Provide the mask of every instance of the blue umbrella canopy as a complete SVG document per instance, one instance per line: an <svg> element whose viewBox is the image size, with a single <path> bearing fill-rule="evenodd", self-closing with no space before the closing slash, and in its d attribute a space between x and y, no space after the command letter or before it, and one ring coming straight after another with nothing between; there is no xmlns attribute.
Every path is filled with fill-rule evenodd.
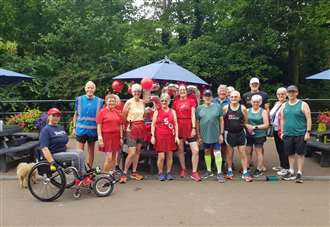
<svg viewBox="0 0 330 227"><path fill-rule="evenodd" d="M11 84L13 83L17 83L23 80L32 80L33 78L33 77L19 73L8 70L7 70L0 68L0 86L5 85Z"/></svg>
<svg viewBox="0 0 330 227"><path fill-rule="evenodd" d="M317 74L307 77L305 78L308 79L313 79L326 80L330 80L330 69L326 70Z"/></svg>
<svg viewBox="0 0 330 227"><path fill-rule="evenodd" d="M133 80L142 79L148 77L154 80L165 81L177 81L191 83L191 84L208 85L208 83L201 79L196 75L188 70L176 64L175 62L166 58L148 65L143 66L130 71L115 77L112 79L121 80Z"/></svg>

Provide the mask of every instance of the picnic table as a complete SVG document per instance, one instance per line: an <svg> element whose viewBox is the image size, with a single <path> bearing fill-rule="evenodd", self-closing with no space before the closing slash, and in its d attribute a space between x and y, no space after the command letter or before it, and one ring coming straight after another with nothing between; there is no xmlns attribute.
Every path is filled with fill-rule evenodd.
<svg viewBox="0 0 330 227"><path fill-rule="evenodd" d="M34 150L38 147L39 143L38 138L40 133L30 133L22 132L22 130L19 126L15 125L5 125L3 129L0 133L0 172L7 172L10 167L16 164L20 161L24 159L25 160L34 160Z"/></svg>
<svg viewBox="0 0 330 227"><path fill-rule="evenodd" d="M321 167L330 167L330 144L328 143L327 142L330 135L330 130L326 130L328 131L320 132L315 131L311 132L311 136L315 137L313 140L313 138L309 141L307 143L307 153L312 153L312 152L317 155L320 156L320 163Z"/></svg>

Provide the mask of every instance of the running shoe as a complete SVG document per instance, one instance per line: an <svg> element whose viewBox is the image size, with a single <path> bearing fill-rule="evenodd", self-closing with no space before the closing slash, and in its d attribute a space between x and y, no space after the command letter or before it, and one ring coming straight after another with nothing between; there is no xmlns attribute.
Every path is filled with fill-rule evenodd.
<svg viewBox="0 0 330 227"><path fill-rule="evenodd" d="M253 174L253 177L258 177L263 175L262 171L261 171L257 169L256 168Z"/></svg>
<svg viewBox="0 0 330 227"><path fill-rule="evenodd" d="M181 169L180 173L180 177L183 178L187 176L187 172L186 169Z"/></svg>
<svg viewBox="0 0 330 227"><path fill-rule="evenodd" d="M131 179L134 179L139 181L144 179L144 176L136 172L132 172L130 176Z"/></svg>
<svg viewBox="0 0 330 227"><path fill-rule="evenodd" d="M295 181L297 183L303 183L302 174L301 173L297 173Z"/></svg>
<svg viewBox="0 0 330 227"><path fill-rule="evenodd" d="M213 177L214 175L212 171L207 171L202 175L202 179L207 179L209 177Z"/></svg>
<svg viewBox="0 0 330 227"><path fill-rule="evenodd" d="M172 173L167 173L166 177L168 181L169 180L171 180L169 181L174 180L174 176L172 175L170 174Z"/></svg>
<svg viewBox="0 0 330 227"><path fill-rule="evenodd" d="M198 172L192 172L191 178L195 181L197 182L201 181L201 177L199 176Z"/></svg>
<svg viewBox="0 0 330 227"><path fill-rule="evenodd" d="M281 176L285 176L287 174L289 170L285 169L281 169L281 170L277 172L277 175Z"/></svg>
<svg viewBox="0 0 330 227"><path fill-rule="evenodd" d="M159 180L162 181L166 181L166 176L165 175L161 173L160 175L159 173Z"/></svg>
<svg viewBox="0 0 330 227"><path fill-rule="evenodd" d="M288 171L286 175L281 178L286 181L295 180L296 178L296 176L289 171Z"/></svg>
<svg viewBox="0 0 330 227"><path fill-rule="evenodd" d="M262 172L266 172L267 170L267 169L264 165L261 169Z"/></svg>
<svg viewBox="0 0 330 227"><path fill-rule="evenodd" d="M119 182L123 184L127 182L127 175L125 174L123 174L120 178Z"/></svg>
<svg viewBox="0 0 330 227"><path fill-rule="evenodd" d="M276 171L281 171L283 168L280 166L275 166L271 168L273 169L271 170Z"/></svg>
<svg viewBox="0 0 330 227"><path fill-rule="evenodd" d="M229 171L229 169L226 175L226 178L232 180L234 176L233 171Z"/></svg>
<svg viewBox="0 0 330 227"><path fill-rule="evenodd" d="M243 173L242 175L242 179L243 179L247 182L252 182L253 180L253 179L248 172L247 173Z"/></svg>
<svg viewBox="0 0 330 227"><path fill-rule="evenodd" d="M219 183L224 183L225 181L224 177L222 173L218 173L217 175L217 179Z"/></svg>

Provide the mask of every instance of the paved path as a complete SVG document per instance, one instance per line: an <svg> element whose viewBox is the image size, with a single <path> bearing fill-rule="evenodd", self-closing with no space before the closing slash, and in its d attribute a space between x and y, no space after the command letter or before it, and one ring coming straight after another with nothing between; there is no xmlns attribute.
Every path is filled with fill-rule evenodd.
<svg viewBox="0 0 330 227"><path fill-rule="evenodd" d="M330 200L329 182L306 182L302 185L291 182L257 182L249 183L236 181L223 184L211 181L198 183L190 181L161 182L154 180L141 182L131 181L124 185L117 185L113 194L106 198L97 198L92 194L83 194L79 200L73 199L71 190L67 190L61 198L51 203L42 203L33 198L28 191L19 189L16 181L1 181L0 202L1 200L0 226L89 226L194 226L230 226L234 225L265 226L330 226L329 208Z"/></svg>

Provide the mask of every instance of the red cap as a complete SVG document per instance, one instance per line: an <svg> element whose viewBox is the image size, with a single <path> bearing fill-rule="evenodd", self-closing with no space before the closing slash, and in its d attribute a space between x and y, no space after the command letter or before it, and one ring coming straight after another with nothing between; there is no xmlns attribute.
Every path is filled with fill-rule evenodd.
<svg viewBox="0 0 330 227"><path fill-rule="evenodd" d="M49 115L53 115L58 114L56 115L61 115L61 111L59 109L55 108L52 108L48 110L47 114Z"/></svg>

